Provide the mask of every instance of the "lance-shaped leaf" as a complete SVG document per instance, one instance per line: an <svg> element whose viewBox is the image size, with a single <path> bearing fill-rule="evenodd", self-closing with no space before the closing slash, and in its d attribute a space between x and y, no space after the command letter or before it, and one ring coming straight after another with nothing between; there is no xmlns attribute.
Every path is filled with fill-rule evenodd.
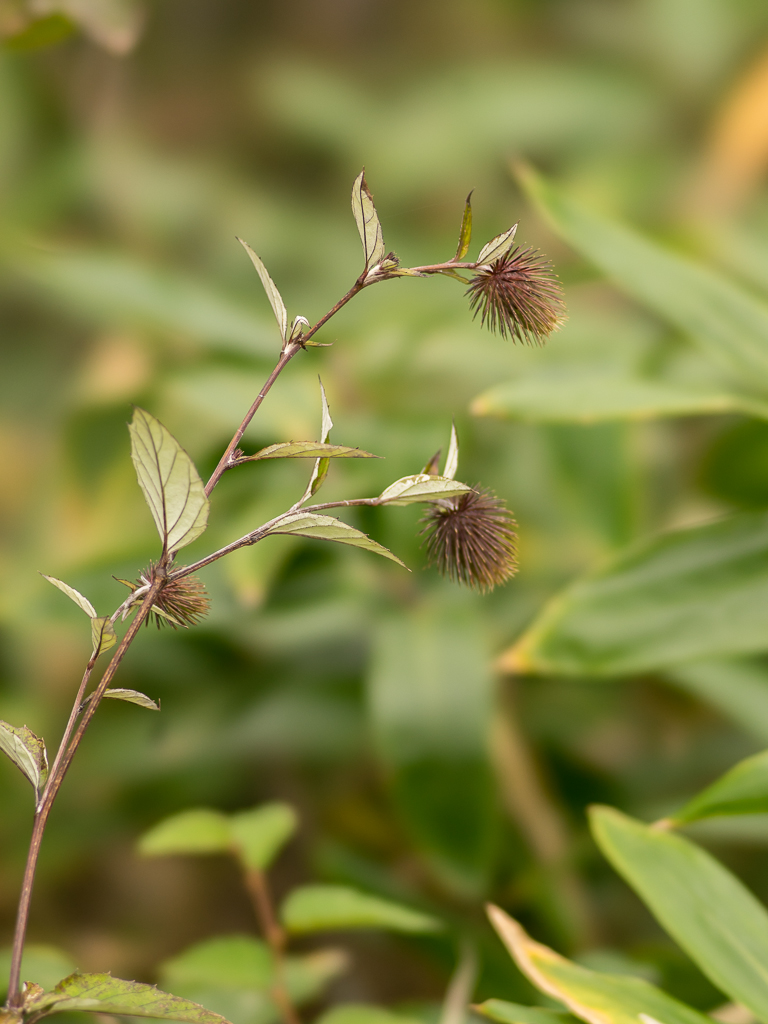
<svg viewBox="0 0 768 1024"><path fill-rule="evenodd" d="M768 751L764 751L740 762L719 779L691 800L671 818L674 823L685 823L713 816L764 813L768 812Z"/></svg>
<svg viewBox="0 0 768 1024"><path fill-rule="evenodd" d="M188 1000L163 992L151 985L113 978L108 974L85 974L75 973L62 980L52 991L42 993L24 1007L27 1014L37 1017L67 1011L87 1011L99 1013L149 1017L188 1022L192 1024L229 1024L224 1017Z"/></svg>
<svg viewBox="0 0 768 1024"><path fill-rule="evenodd" d="M293 808L284 803L274 802L233 816L229 821L235 847L245 868L261 871L266 869L283 846L294 833L298 825L298 818Z"/></svg>
<svg viewBox="0 0 768 1024"><path fill-rule="evenodd" d="M283 341L287 340L288 317L286 308L279 291L270 276L263 262L251 247L243 239L238 239L246 250L260 278L275 315Z"/></svg>
<svg viewBox="0 0 768 1024"><path fill-rule="evenodd" d="M223 814L213 810L202 808L185 811L164 820L144 834L139 841L138 848L141 854L147 856L160 856L182 854L206 854L228 852L232 845L232 836L228 820Z"/></svg>
<svg viewBox="0 0 768 1024"><path fill-rule="evenodd" d="M403 1014L377 1005L358 1003L343 1003L332 1007L324 1013L317 1019L316 1024L419 1024L420 1018Z"/></svg>
<svg viewBox="0 0 768 1024"><path fill-rule="evenodd" d="M15 727L0 720L0 748L32 783L38 801L48 774L48 760L44 741L33 733L27 726Z"/></svg>
<svg viewBox="0 0 768 1024"><path fill-rule="evenodd" d="M282 905L281 918L288 931L296 934L328 929L379 928L408 933L420 933L431 932L442 928L441 922L430 916L393 902L341 885L309 885L293 890Z"/></svg>
<svg viewBox="0 0 768 1024"><path fill-rule="evenodd" d="M239 458L238 463L267 459L288 458L381 458L362 449L338 445L333 445L315 441L304 441L296 442L292 441L274 444L262 449L253 455Z"/></svg>
<svg viewBox="0 0 768 1024"><path fill-rule="evenodd" d="M118 640L115 630L114 625L108 617L95 617L91 619L91 625L93 649L93 656L97 656L102 653L110 649L117 644Z"/></svg>
<svg viewBox="0 0 768 1024"><path fill-rule="evenodd" d="M677 835L647 826L609 807L592 808L590 817L593 835L604 855L644 901L659 922L717 987L735 1001L746 1007L761 1021L768 1022L768 912L734 875L701 848ZM668 1024L668 1018L647 1008L646 1013Z"/></svg>
<svg viewBox="0 0 768 1024"><path fill-rule="evenodd" d="M593 971L569 961L548 947L531 939L519 924L497 907L489 906L488 913L492 924L520 969L539 990L565 1004L574 1015L591 1024L650 1024L647 1018L666 1024L711 1024L711 1019L673 998L643 979Z"/></svg>
<svg viewBox="0 0 768 1024"><path fill-rule="evenodd" d="M378 264L385 255L385 248L381 226L377 215L372 196L365 180L365 174L364 169L354 182L351 201L353 213L363 245L366 272Z"/></svg>
<svg viewBox="0 0 768 1024"><path fill-rule="evenodd" d="M333 517L312 513L298 512L282 517L274 526L269 529L268 534L285 534L338 542L361 548L381 555L407 568L401 560L390 551L360 531Z"/></svg>
<svg viewBox="0 0 768 1024"><path fill-rule="evenodd" d="M450 441L443 474L444 479L454 480L458 469L459 448L458 439L454 423L452 426Z"/></svg>
<svg viewBox="0 0 768 1024"><path fill-rule="evenodd" d="M315 494L325 480L329 466L329 461L327 457L317 458L304 498ZM325 444L328 441L333 424L324 387L318 375L322 406L321 423L321 443Z"/></svg>
<svg viewBox="0 0 768 1024"><path fill-rule="evenodd" d="M376 500L376 504L405 505L413 503L453 497L473 489L467 485L444 477L426 474L417 474L397 480L383 491Z"/></svg>
<svg viewBox="0 0 768 1024"><path fill-rule="evenodd" d="M495 237L484 246L478 255L476 263L480 264L485 263L490 263L502 257L511 247L513 243L518 225L514 224L511 228Z"/></svg>
<svg viewBox="0 0 768 1024"><path fill-rule="evenodd" d="M574 1018L570 1013L538 1007L529 1007L498 999L489 999L480 1004L472 1006L473 1010L501 1024L573 1024Z"/></svg>
<svg viewBox="0 0 768 1024"><path fill-rule="evenodd" d="M130 426L132 457L139 482L163 543L164 550L173 552L189 544L203 533L207 524L209 505L203 484L191 459L167 429L155 418L140 408L136 408Z"/></svg>
<svg viewBox="0 0 768 1024"><path fill-rule="evenodd" d="M41 574L45 579L52 584L65 594L87 614L90 618L94 618L98 615L90 602L79 592L62 581L42 573Z"/></svg>
<svg viewBox="0 0 768 1024"><path fill-rule="evenodd" d="M116 699L132 703L147 709L156 710L160 710L159 704L141 692L132 689L120 688L106 689L102 697L107 698ZM85 707L90 700L90 694L80 707Z"/></svg>
<svg viewBox="0 0 768 1024"><path fill-rule="evenodd" d="M460 231L460 235L457 249L454 261L462 261L467 254L470 245L472 228L472 217L471 200L472 192L470 192L466 198Z"/></svg>

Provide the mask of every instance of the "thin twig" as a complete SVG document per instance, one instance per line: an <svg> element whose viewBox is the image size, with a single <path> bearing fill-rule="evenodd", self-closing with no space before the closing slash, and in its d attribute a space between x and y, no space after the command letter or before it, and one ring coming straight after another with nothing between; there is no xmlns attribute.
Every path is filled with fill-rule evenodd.
<svg viewBox="0 0 768 1024"><path fill-rule="evenodd" d="M288 992L285 974L285 956L286 936L274 913L268 882L264 872L256 869L248 869L245 874L246 885L251 896L262 932L272 952L274 968L274 982L271 992L285 1024L300 1024L300 1018Z"/></svg>

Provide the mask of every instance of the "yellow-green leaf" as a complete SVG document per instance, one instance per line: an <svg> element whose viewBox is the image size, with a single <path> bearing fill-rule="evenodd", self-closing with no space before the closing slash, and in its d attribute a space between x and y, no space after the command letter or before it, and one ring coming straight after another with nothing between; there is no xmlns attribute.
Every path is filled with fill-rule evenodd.
<svg viewBox="0 0 768 1024"><path fill-rule="evenodd" d="M286 929L295 934L332 929L367 928L380 928L409 933L419 933L437 931L443 926L437 919L399 904L341 885L309 885L293 890L282 905L281 917Z"/></svg>
<svg viewBox="0 0 768 1024"><path fill-rule="evenodd" d="M374 204L372 195L366 183L364 169L354 183L352 193L352 209L364 249L365 271L369 270L380 262L385 254L385 248L381 226Z"/></svg>
<svg viewBox="0 0 768 1024"><path fill-rule="evenodd" d="M110 649L117 644L118 640L114 626L109 617L96 617L91 619L91 624L93 651L93 655L96 656Z"/></svg>
<svg viewBox="0 0 768 1024"><path fill-rule="evenodd" d="M276 524L269 529L268 534L286 534L343 543L379 554L407 568L401 560L390 551L360 531L333 517L313 513L297 512L282 517Z"/></svg>
<svg viewBox="0 0 768 1024"><path fill-rule="evenodd" d="M289 458L377 458L381 457L363 450L346 446L327 444L315 441L306 441L296 442L292 441L274 444L262 449L253 455L239 458L237 463L266 459Z"/></svg>
<svg viewBox="0 0 768 1024"><path fill-rule="evenodd" d="M502 257L511 247L513 243L518 225L514 224L511 228L495 237L484 246L478 255L476 263L480 264L485 263L490 263Z"/></svg>
<svg viewBox="0 0 768 1024"><path fill-rule="evenodd" d="M453 497L471 490L468 485L444 477L427 474L416 474L398 480L385 489L376 500L378 504L405 505L413 503Z"/></svg>
<svg viewBox="0 0 768 1024"><path fill-rule="evenodd" d="M298 818L293 808L284 803L274 802L235 815L230 818L230 826L234 847L245 868L262 871L269 867L274 858L298 827Z"/></svg>
<svg viewBox="0 0 768 1024"><path fill-rule="evenodd" d="M232 847L232 836L228 819L222 814L213 810L204 808L185 811L165 819L159 823L142 836L138 844L138 851L145 856L160 856L182 854L206 854L228 852Z"/></svg>
<svg viewBox="0 0 768 1024"><path fill-rule="evenodd" d="M90 602L81 594L76 590L62 581L42 573L41 576L64 593L90 617L94 618L98 615Z"/></svg>
<svg viewBox="0 0 768 1024"><path fill-rule="evenodd" d="M44 741L33 733L27 726L16 727L0 720L0 749L20 770L31 783L35 791L36 800L38 800L48 775L48 760Z"/></svg>
<svg viewBox="0 0 768 1024"><path fill-rule="evenodd" d="M263 262L251 247L242 239L238 239L246 250L259 276L275 315L283 341L287 340L288 317L286 308L279 291L270 276Z"/></svg>
<svg viewBox="0 0 768 1024"><path fill-rule="evenodd" d="M457 249L454 261L462 261L467 254L470 245L472 226L471 191L466 199L465 204L460 231L460 235Z"/></svg>

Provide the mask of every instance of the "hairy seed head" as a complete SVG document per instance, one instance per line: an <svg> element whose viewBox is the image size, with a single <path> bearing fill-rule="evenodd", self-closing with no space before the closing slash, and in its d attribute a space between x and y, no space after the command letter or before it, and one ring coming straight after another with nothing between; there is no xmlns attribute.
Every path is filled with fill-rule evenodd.
<svg viewBox="0 0 768 1024"><path fill-rule="evenodd" d="M484 268L478 269L471 279L467 293L470 297L470 306L476 316L480 311L482 324L506 337L530 344L540 344L567 319L561 286L547 259L536 249L514 249Z"/></svg>
<svg viewBox="0 0 768 1024"><path fill-rule="evenodd" d="M187 628L200 622L207 614L210 608L210 604L203 582L193 574L166 582L159 594L155 597L152 610L146 620L147 626L152 618L159 629L163 625L168 625L175 629L179 627ZM133 590L141 586L148 586L157 578L167 576L167 570L151 562L147 569L142 572L136 584L123 580L119 580Z"/></svg>
<svg viewBox="0 0 768 1024"><path fill-rule="evenodd" d="M510 579L517 572L515 522L513 516L501 500L487 490L475 489L453 498L432 502L422 518L430 564L435 564L441 573L460 583L485 592Z"/></svg>

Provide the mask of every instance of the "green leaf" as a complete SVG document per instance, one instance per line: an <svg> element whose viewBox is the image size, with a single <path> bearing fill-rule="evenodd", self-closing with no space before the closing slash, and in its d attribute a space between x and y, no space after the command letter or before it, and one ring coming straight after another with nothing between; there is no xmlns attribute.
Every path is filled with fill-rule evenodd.
<svg viewBox="0 0 768 1024"><path fill-rule="evenodd" d="M646 826L609 807L592 808L590 819L593 835L605 856L645 902L661 924L714 984L732 999L744 1005L760 1020L768 1022L768 912L742 884L739 880L702 849L681 837ZM651 1015L668 1023L665 1018L648 1010Z"/></svg>
<svg viewBox="0 0 768 1024"><path fill-rule="evenodd" d="M62 977L76 971L76 965L67 954L56 948L49 945L25 944L21 970L21 982L31 982L40 986L44 989L52 989ZM0 996L4 995L7 989L7 981L10 971L12 950L10 946L0 952Z"/></svg>
<svg viewBox="0 0 768 1024"><path fill-rule="evenodd" d="M707 661L684 664L665 672L665 678L676 686L694 694L716 708L762 742L768 744L768 672L763 664L744 660L726 660L708 659Z"/></svg>
<svg viewBox="0 0 768 1024"><path fill-rule="evenodd" d="M294 458L381 458L362 449L311 441L275 443L262 449L253 455L239 458L236 462L240 463L265 459Z"/></svg>
<svg viewBox="0 0 768 1024"><path fill-rule="evenodd" d="M383 556L407 568L401 560L390 551L366 535L338 519L329 516L304 512L296 512L283 517L268 531L268 535L285 534L338 542L361 548Z"/></svg>
<svg viewBox="0 0 768 1024"><path fill-rule="evenodd" d="M655 670L700 658L755 652L768 648L763 610L768 603L768 514L759 513L734 516L705 526L672 532L622 551L604 566L568 587L549 604L513 647L500 657L499 668L505 671L607 676Z"/></svg>
<svg viewBox="0 0 768 1024"><path fill-rule="evenodd" d="M668 417L745 412L768 419L768 405L723 391L709 390L662 380L630 375L601 367L584 367L553 370L531 373L491 388L474 399L469 408L474 415L524 420L534 422L576 422L587 423L615 420L637 420Z"/></svg>
<svg viewBox="0 0 768 1024"><path fill-rule="evenodd" d="M159 704L141 692L132 689L118 688L106 690L103 695L106 698L118 699L138 705L147 709L156 710L160 710Z"/></svg>
<svg viewBox="0 0 768 1024"><path fill-rule="evenodd" d="M238 238L248 254L259 276L275 315L283 341L287 341L288 333L288 317L286 308L279 291L272 280L263 262L251 247L242 239Z"/></svg>
<svg viewBox="0 0 768 1024"><path fill-rule="evenodd" d="M189 544L203 533L207 524L209 505L203 484L191 459L165 427L151 415L137 407L130 426L132 458L140 484L166 551L173 552Z"/></svg>
<svg viewBox="0 0 768 1024"><path fill-rule="evenodd" d="M359 1003L344 1003L344 1004L332 1007L319 1017L315 1024L424 1024L418 1017L410 1017L379 1006Z"/></svg>
<svg viewBox="0 0 768 1024"><path fill-rule="evenodd" d="M428 501L456 496L473 489L467 485L441 476L425 474L416 474L397 480L383 491L376 500L377 504L406 505L416 502Z"/></svg>
<svg viewBox="0 0 768 1024"><path fill-rule="evenodd" d="M454 261L463 261L468 251L470 245L472 228L472 219L471 198L472 192L470 192L466 198L460 231L460 235L457 249Z"/></svg>
<svg viewBox="0 0 768 1024"><path fill-rule="evenodd" d="M327 476L330 460L326 457L317 459L312 472L305 497L313 496L319 489ZM318 378L321 394L322 409L321 420L321 443L325 444L328 440L333 426L325 390L320 378Z"/></svg>
<svg viewBox="0 0 768 1024"><path fill-rule="evenodd" d="M117 644L118 640L114 626L109 617L96 617L91 619L91 626L93 650L92 656L96 656L110 649Z"/></svg>
<svg viewBox="0 0 768 1024"><path fill-rule="evenodd" d="M536 1007L528 1007L498 999L489 999L478 1005L474 1005L471 1009L501 1024L568 1024L574 1020L573 1016L566 1012Z"/></svg>
<svg viewBox="0 0 768 1024"><path fill-rule="evenodd" d="M39 801L41 793L48 775L48 760L44 741L35 735L27 726L15 727L0 720L0 750L7 755L33 785L36 801Z"/></svg>
<svg viewBox="0 0 768 1024"><path fill-rule="evenodd" d="M490 263L502 257L511 247L513 243L518 225L514 224L511 228L495 237L484 246L478 255L476 262L479 264Z"/></svg>
<svg viewBox="0 0 768 1024"><path fill-rule="evenodd" d="M68 1011L86 1011L110 1014L123 1014L189 1022L193 1024L228 1024L226 1018L207 1010L200 1005L159 990L155 986L113 978L108 974L85 974L75 973L64 979L51 991L43 993L25 1006L26 1013L38 1016Z"/></svg>
<svg viewBox="0 0 768 1024"><path fill-rule="evenodd" d="M443 926L437 919L396 903L340 885L308 885L293 890L284 902L281 909L281 918L288 932L297 934L330 929L381 928L408 933L419 933L437 931Z"/></svg>
<svg viewBox="0 0 768 1024"><path fill-rule="evenodd" d="M369 271L381 261L385 254L385 248L381 226L377 215L372 196L365 180L365 174L364 169L354 183L352 193L352 210L362 242L365 261L365 270Z"/></svg>
<svg viewBox="0 0 768 1024"><path fill-rule="evenodd" d="M185 811L163 820L142 836L138 844L138 851L145 856L159 856L181 854L203 854L229 852L232 846L232 836L228 820L224 815L216 811L204 808Z"/></svg>
<svg viewBox="0 0 768 1024"><path fill-rule="evenodd" d="M448 452L446 458L443 478L449 480L454 480L458 469L459 449L458 439L454 423L452 426Z"/></svg>
<svg viewBox="0 0 768 1024"><path fill-rule="evenodd" d="M91 618L96 618L97 614L90 602L79 592L62 581L42 573L41 576L68 596L80 608Z"/></svg>
<svg viewBox="0 0 768 1024"><path fill-rule="evenodd" d="M497 907L491 905L488 909L489 917L500 938L524 975L543 993L565 1004L574 1015L591 1024L638 1024L638 1019L644 1024L652 1024L647 1018L666 1024L711 1024L711 1019L673 998L643 979L627 976L600 973L573 963L546 946L531 939L519 924Z"/></svg>
<svg viewBox="0 0 768 1024"><path fill-rule="evenodd" d="M768 370L768 307L718 273L683 257L626 227L594 213L566 197L559 189L547 183L529 169L520 171L521 183L553 227L570 245L593 263L628 294L692 337L713 360L737 374L748 392L767 390Z"/></svg>
<svg viewBox="0 0 768 1024"><path fill-rule="evenodd" d="M768 812L768 751L764 751L740 762L719 779L691 800L679 811L672 816L672 820L676 825L714 816L761 813Z"/></svg>
<svg viewBox="0 0 768 1024"><path fill-rule="evenodd" d="M235 847L245 868L262 871L267 868L284 845L294 833L298 825L298 818L293 808L286 804L275 802L230 817L230 827Z"/></svg>

